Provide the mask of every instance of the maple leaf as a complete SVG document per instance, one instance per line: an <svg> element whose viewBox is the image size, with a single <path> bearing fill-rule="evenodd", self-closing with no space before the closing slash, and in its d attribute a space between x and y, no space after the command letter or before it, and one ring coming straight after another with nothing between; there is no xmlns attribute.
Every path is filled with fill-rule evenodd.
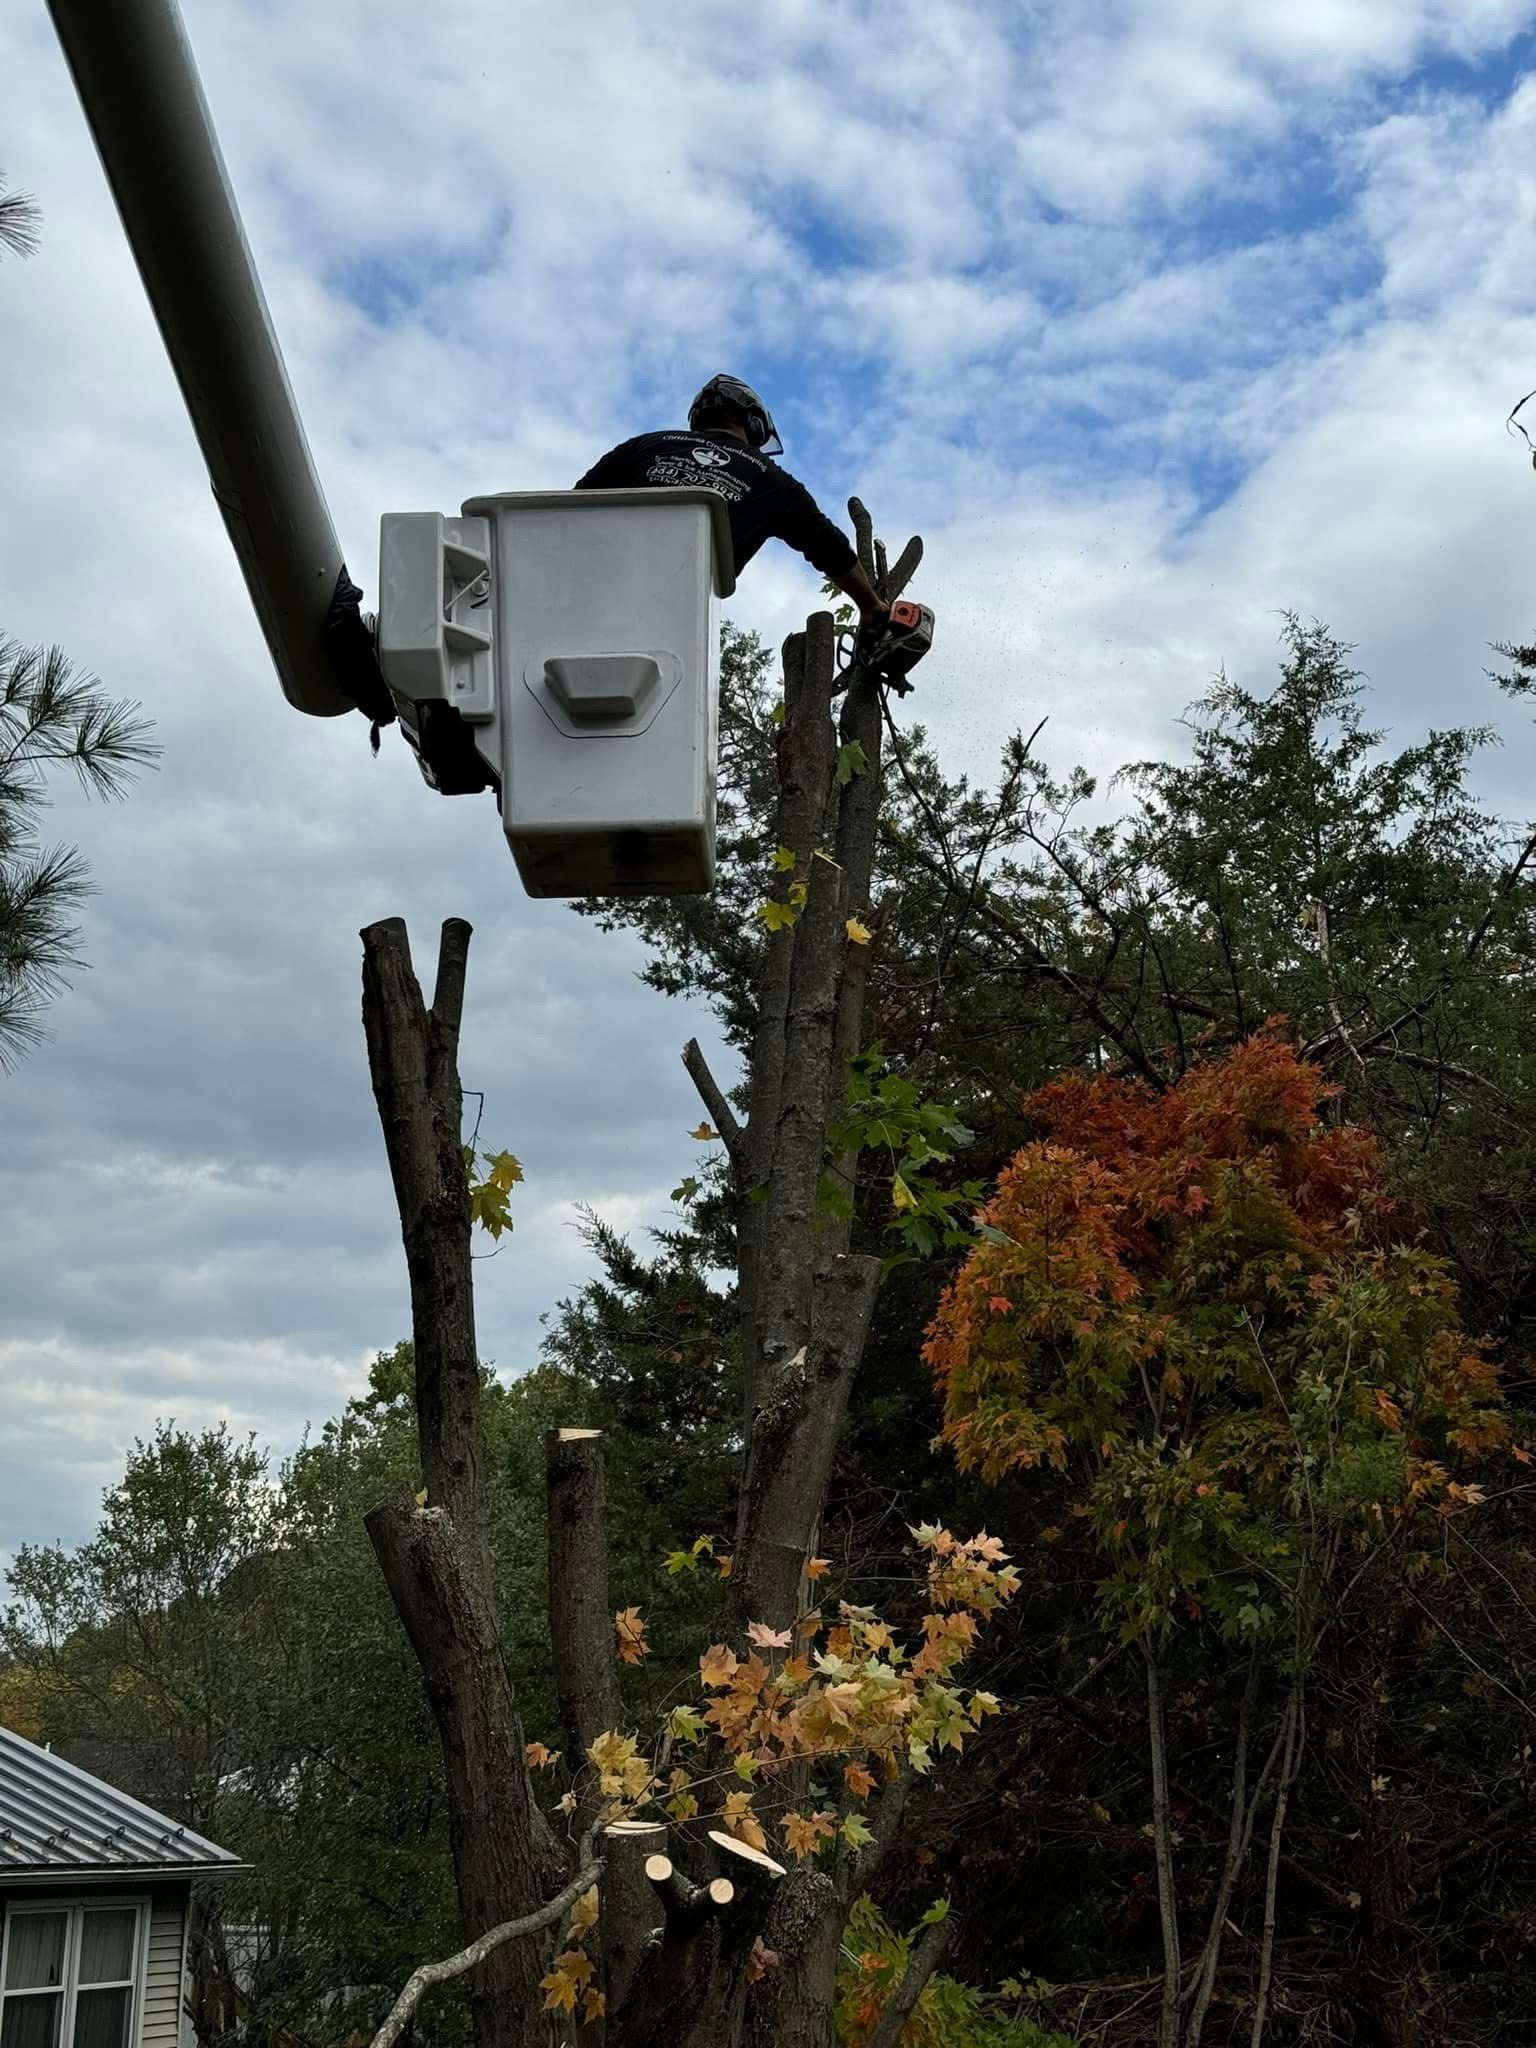
<svg viewBox="0 0 1536 2048"><path fill-rule="evenodd" d="M524 1170L516 1157L508 1152L502 1151L491 1156L487 1161L487 1178L490 1183L505 1192L524 1180Z"/></svg>
<svg viewBox="0 0 1536 2048"><path fill-rule="evenodd" d="M702 1121L699 1125L689 1131L688 1135L695 1140L702 1142L717 1140L720 1134L706 1121Z"/></svg>
<svg viewBox="0 0 1536 2048"><path fill-rule="evenodd" d="M851 917L846 920L845 927L846 936L851 943L862 946L870 945L872 937L872 930L856 917Z"/></svg>
<svg viewBox="0 0 1536 2048"><path fill-rule="evenodd" d="M470 1208L472 1224L480 1224L495 1240L512 1226L507 1190L490 1181L470 1188Z"/></svg>
<svg viewBox="0 0 1536 2048"><path fill-rule="evenodd" d="M716 1643L700 1655L699 1663L701 1683L706 1687L715 1688L728 1685L738 1669L738 1660L727 1646Z"/></svg>
<svg viewBox="0 0 1536 2048"><path fill-rule="evenodd" d="M606 1730L593 1740L587 1751L589 1761L601 1772L619 1771L636 1753L636 1745L633 1737Z"/></svg>
<svg viewBox="0 0 1536 2048"><path fill-rule="evenodd" d="M851 1812L844 1817L838 1832L849 1847L857 1849L867 1846L874 1839L873 1832L867 1823L860 1815Z"/></svg>
<svg viewBox="0 0 1536 2048"><path fill-rule="evenodd" d="M596 1924L599 1916L599 1892L595 1884L577 1899L571 1909L569 1924L569 1936L574 1941L578 1940Z"/></svg>
<svg viewBox="0 0 1536 2048"><path fill-rule="evenodd" d="M717 1555L715 1559L720 1579L725 1580L730 1579L733 1569L733 1556L728 1555Z"/></svg>
<svg viewBox="0 0 1536 2048"><path fill-rule="evenodd" d="M861 1704L861 1688L856 1680L828 1686L820 1696L820 1704L832 1720L842 1727L849 1727Z"/></svg>
<svg viewBox="0 0 1536 2048"><path fill-rule="evenodd" d="M603 2017L606 2010L606 1994L590 1984L582 1993L582 2024L590 2024Z"/></svg>
<svg viewBox="0 0 1536 2048"><path fill-rule="evenodd" d="M775 1630L765 1623L759 1621L749 1623L746 1631L748 1638L754 1645L764 1648L785 1648L790 1645L793 1633L791 1629Z"/></svg>
<svg viewBox="0 0 1536 2048"><path fill-rule="evenodd" d="M770 933L793 927L797 920L797 912L793 904L769 898L758 904L755 913Z"/></svg>
<svg viewBox="0 0 1536 2048"><path fill-rule="evenodd" d="M526 1761L531 1768L542 1769L551 1767L558 1759L560 1753L550 1750L540 1741L531 1741L526 1744L525 1751Z"/></svg>
<svg viewBox="0 0 1536 2048"><path fill-rule="evenodd" d="M577 1805L577 1798L575 1792L567 1791L557 1803L558 1811L564 1816L568 1817L575 1812Z"/></svg>
<svg viewBox="0 0 1536 2048"><path fill-rule="evenodd" d="M809 1559L804 1568L805 1576L814 1582L824 1577L830 1569L830 1560L824 1557L817 1557Z"/></svg>
<svg viewBox="0 0 1536 2048"><path fill-rule="evenodd" d="M766 1850L766 1837L756 1816L751 1809L751 1792L744 1791L726 1795L721 1817L726 1831L752 1848Z"/></svg>
<svg viewBox="0 0 1536 2048"><path fill-rule="evenodd" d="M994 1295L989 1298L988 1308L992 1314L997 1315L1011 1313L1013 1305L1008 1297L1000 1295Z"/></svg>
<svg viewBox="0 0 1536 2048"><path fill-rule="evenodd" d="M577 2002L592 1978L594 1966L584 1952L578 1949L569 1949L555 1958L548 1974L540 1980L540 1987L545 1993L544 2010L574 2013Z"/></svg>
<svg viewBox="0 0 1536 2048"><path fill-rule="evenodd" d="M615 1622L618 1656L628 1665L639 1665L651 1652L645 1637L646 1626L637 1607L633 1606L616 1611Z"/></svg>
<svg viewBox="0 0 1536 2048"><path fill-rule="evenodd" d="M866 1799L875 1786L876 1780L866 1767L856 1761L844 1766L843 1775L845 1782L854 1795L861 1800Z"/></svg>
<svg viewBox="0 0 1536 2048"><path fill-rule="evenodd" d="M1400 1407L1384 1388L1378 1387L1373 1390L1373 1397L1378 1416L1387 1430L1393 1433L1401 1432L1402 1425L1402 1416Z"/></svg>
<svg viewBox="0 0 1536 2048"><path fill-rule="evenodd" d="M782 1815L780 1826L789 1852L799 1861L815 1855L819 1842L833 1838L837 1820L833 1814L823 1811L808 1816L792 1811Z"/></svg>

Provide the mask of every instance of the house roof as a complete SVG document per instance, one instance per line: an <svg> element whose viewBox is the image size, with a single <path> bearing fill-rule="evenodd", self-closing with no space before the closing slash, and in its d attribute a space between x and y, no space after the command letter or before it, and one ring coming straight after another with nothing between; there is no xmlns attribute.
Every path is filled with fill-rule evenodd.
<svg viewBox="0 0 1536 2048"><path fill-rule="evenodd" d="M55 1874L69 1876L119 1873L201 1875L245 1869L239 1858L55 1754L0 1726L0 1883Z"/></svg>

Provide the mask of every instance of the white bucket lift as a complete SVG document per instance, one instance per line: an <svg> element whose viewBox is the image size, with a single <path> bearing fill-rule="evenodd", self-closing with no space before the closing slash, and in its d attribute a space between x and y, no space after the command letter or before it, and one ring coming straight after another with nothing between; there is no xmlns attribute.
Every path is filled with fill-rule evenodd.
<svg viewBox="0 0 1536 2048"><path fill-rule="evenodd" d="M382 519L377 653L396 700L451 707L468 729L480 760L500 795L503 828L527 892L538 897L703 892L713 883L720 600L734 588L729 520L721 497L708 491L662 489L508 494L467 500L458 519L434 513L388 514Z"/></svg>

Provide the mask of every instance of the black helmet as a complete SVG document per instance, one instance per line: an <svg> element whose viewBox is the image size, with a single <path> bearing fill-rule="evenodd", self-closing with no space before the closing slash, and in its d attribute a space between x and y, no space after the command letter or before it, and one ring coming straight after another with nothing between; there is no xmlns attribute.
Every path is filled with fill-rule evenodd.
<svg viewBox="0 0 1536 2048"><path fill-rule="evenodd" d="M713 421L722 419L741 424L745 428L750 446L757 452L769 455L782 454L783 448L773 421L763 400L748 384L730 375L718 374L710 379L693 400L688 415L689 428L698 432Z"/></svg>

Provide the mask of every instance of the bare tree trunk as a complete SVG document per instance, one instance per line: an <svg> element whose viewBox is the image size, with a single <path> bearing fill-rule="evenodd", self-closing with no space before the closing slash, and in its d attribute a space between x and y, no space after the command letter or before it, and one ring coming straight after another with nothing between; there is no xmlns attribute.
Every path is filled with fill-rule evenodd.
<svg viewBox="0 0 1536 2048"><path fill-rule="evenodd" d="M1158 2038L1159 2048L1178 2048L1181 1995L1181 1960L1176 1883L1173 1856L1166 1740L1165 1675L1156 1646L1148 1642L1144 1647L1147 1678L1148 1724L1153 1796L1153 1831L1163 1952L1163 1979Z"/></svg>
<svg viewBox="0 0 1536 2048"><path fill-rule="evenodd" d="M364 1020L373 1083L398 1203L411 1287L418 1429L427 1502L385 1503L366 1520L391 1595L416 1656L439 1732L447 1776L451 1842L460 1912L469 1938L537 1912L569 1874L532 1799L521 1728L502 1654L482 1483L479 1435L480 1373L474 1330L467 1178L462 1146L457 1046L470 927L458 919L444 924L435 1001L428 1012L413 972L404 922L393 918L364 930ZM520 2048L539 2036L538 1945L516 1940L498 1948L471 1974L469 1991L477 2048Z"/></svg>
<svg viewBox="0 0 1536 2048"><path fill-rule="evenodd" d="M1250 2036L1250 2048L1261 2048L1266 2028L1272 1978L1276 1925L1276 1903L1282 1839L1290 1790L1299 1769L1302 1745L1302 1703L1299 1679L1293 1683L1285 1714L1285 1744L1270 1832L1269 1854L1266 1875L1264 1916L1260 1955L1260 1972Z"/></svg>
<svg viewBox="0 0 1536 2048"><path fill-rule="evenodd" d="M491 1583L479 1440L480 1376L473 1303L468 1184L462 1149L462 1094L456 1061L471 926L453 918L443 924L433 1005L427 1010L412 965L406 928L401 919L387 919L364 930L363 1014L371 1076L396 1196L410 1284L417 1418L424 1481L430 1502L448 1509L463 1544L479 1551L473 1571L483 1586Z"/></svg>
<svg viewBox="0 0 1536 2048"><path fill-rule="evenodd" d="M1235 1885L1250 1846L1254 1819L1281 1747L1279 1737L1250 1799L1247 1787L1247 1767L1253 1715L1261 1669L1256 1652L1251 1658L1236 1730L1228 1843L1206 1936L1192 1989L1193 2003L1186 2031L1185 2048L1198 2048L1216 1980L1227 1917Z"/></svg>
<svg viewBox="0 0 1536 2048"><path fill-rule="evenodd" d="M552 1658L572 1780L581 1790L580 1816L583 1829L595 1820L598 1803L594 1776L582 1773L582 1761L597 1736L622 1728L624 1715L618 1682L608 1568L604 1443L600 1431L555 1429L546 1439L549 1562L548 1605ZM615 1843L609 1850L601 1897L602 1984L610 2016L622 2013L643 1950L662 1918L656 1896L643 1871L643 1850L620 1854ZM650 1848L657 1847L665 1832L659 1828Z"/></svg>

